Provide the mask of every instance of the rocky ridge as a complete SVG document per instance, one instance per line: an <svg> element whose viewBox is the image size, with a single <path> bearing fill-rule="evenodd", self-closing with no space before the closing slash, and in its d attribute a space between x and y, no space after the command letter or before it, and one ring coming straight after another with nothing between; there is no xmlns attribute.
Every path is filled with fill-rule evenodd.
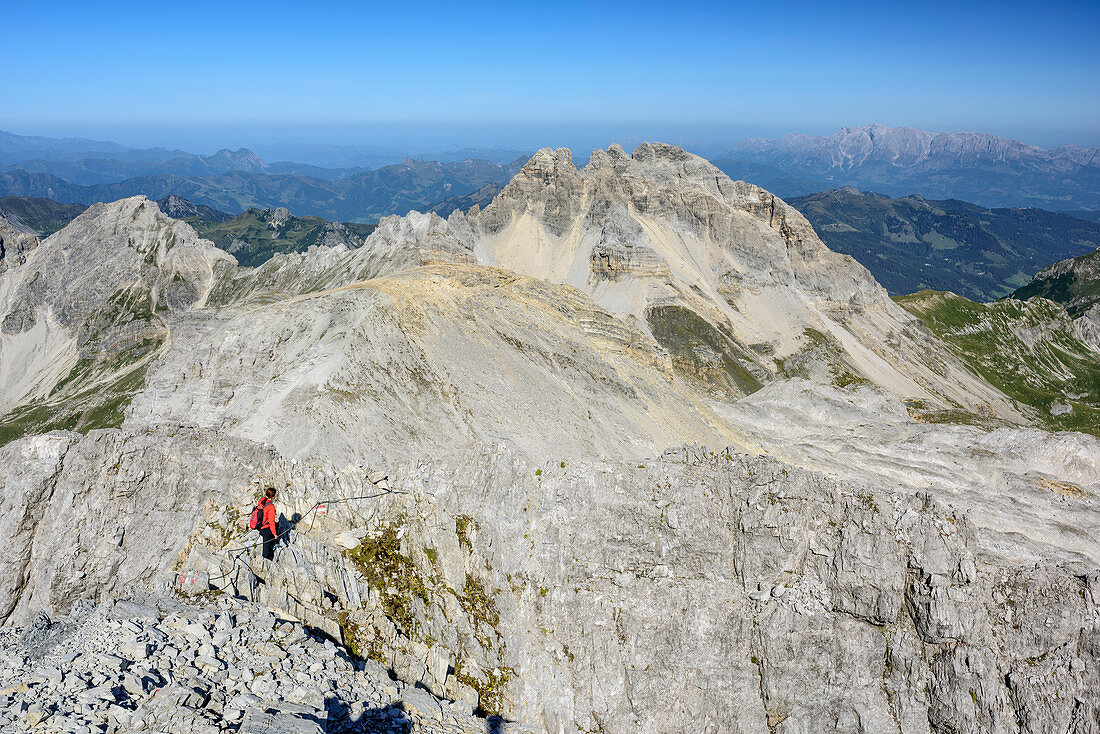
<svg viewBox="0 0 1100 734"><path fill-rule="evenodd" d="M1037 296L1054 301L1062 305L1073 318L1078 336L1100 352L1100 249L1077 257L1060 261L1039 272L1029 283L1012 294L1012 298L1022 300L1032 299Z"/></svg>
<svg viewBox="0 0 1100 734"><path fill-rule="evenodd" d="M843 731L1071 731L1095 719L1100 625L1095 548L1062 546L1040 533L1023 546L1009 542L1015 531L966 512L944 488L914 490L887 474L871 484L800 470L775 459L691 448L642 462L589 460L531 463L506 446L393 466L388 481L369 469L255 453L242 467L243 448L206 433L176 446L176 463L159 470L183 483L198 524L150 521L175 533L143 537L131 522L119 539L94 529L119 523L119 508L104 502L76 501L93 460L116 466L95 482L112 495L139 480L164 487L164 479L136 479L156 466L137 446L157 447L163 438L102 430L51 456L38 454L50 505L30 504L48 518L56 507L85 506L90 528L72 562L87 569L117 566L113 577L152 579L167 556L204 585L251 599L341 640L350 651L439 696L550 731L577 726L612 731L668 731L703 724L730 731L813 731L832 725ZM255 543L241 527L255 486L277 484L287 541L270 564L236 550ZM1032 491L1060 504L1062 516L1096 519L1097 470L1078 465L1080 483L1040 480ZM124 592L99 580L71 586L44 579L15 617L32 623L38 603L64 609L89 592L105 599ZM32 542L48 548L68 525L63 514L54 525L38 524ZM4 463L22 475L16 456L58 435L10 443ZM158 497L136 494L128 513L159 505ZM225 461L240 478L213 490ZM72 574L59 559L56 580ZM202 466L198 487L190 477Z"/></svg>
<svg viewBox="0 0 1100 734"><path fill-rule="evenodd" d="M83 427L88 414L103 425L121 424L121 407L142 384L146 365L168 341L164 314L203 305L211 288L218 263L233 263L233 258L200 238L189 225L165 217L152 201L139 197L106 205L97 203L30 253L23 264L5 274L0 289L0 411L6 412L2 427L15 436L36 429Z"/></svg>

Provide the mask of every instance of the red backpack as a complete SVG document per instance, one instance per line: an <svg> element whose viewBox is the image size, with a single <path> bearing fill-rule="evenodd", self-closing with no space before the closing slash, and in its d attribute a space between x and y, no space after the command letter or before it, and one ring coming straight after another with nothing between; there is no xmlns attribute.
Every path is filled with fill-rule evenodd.
<svg viewBox="0 0 1100 734"><path fill-rule="evenodd" d="M265 497L261 497L257 504L252 510L249 521L249 528L256 531L259 527L262 520L262 511Z"/></svg>

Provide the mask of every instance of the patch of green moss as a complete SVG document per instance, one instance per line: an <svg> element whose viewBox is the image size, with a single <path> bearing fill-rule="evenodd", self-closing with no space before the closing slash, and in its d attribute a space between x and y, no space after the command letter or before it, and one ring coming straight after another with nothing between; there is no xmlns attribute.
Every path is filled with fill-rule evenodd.
<svg viewBox="0 0 1100 734"><path fill-rule="evenodd" d="M477 692L479 697L478 710L483 715L498 715L503 712L504 696L505 689L510 680L515 676L515 670L509 667L498 667L486 672L484 678L474 675L466 669L461 660L455 662L453 676L460 682L468 686Z"/></svg>
<svg viewBox="0 0 1100 734"><path fill-rule="evenodd" d="M711 323L692 310L679 305L651 306L646 311L646 320L655 338L671 355L674 369L683 376L700 384L710 392L726 399L735 399L759 389L762 385L746 366L753 361L748 352L730 332Z"/></svg>
<svg viewBox="0 0 1100 734"><path fill-rule="evenodd" d="M493 640L490 635L500 636L497 630L499 623L499 611L495 603L478 578L468 573L466 577L463 593L457 596L459 602L465 613L473 622L475 629L475 636L484 647L488 648L493 645Z"/></svg>
<svg viewBox="0 0 1100 734"><path fill-rule="evenodd" d="M783 377L810 377L814 367L820 367L828 376L832 384L839 388L856 387L874 384L869 380L855 371L847 362L845 351L840 343L832 336L813 328L808 327L803 330L803 345L798 351L784 358L776 358L775 362L778 373Z"/></svg>
<svg viewBox="0 0 1100 734"><path fill-rule="evenodd" d="M456 532L460 548L463 547L468 550L472 550L472 545L470 531L473 524L472 518L467 515L457 515L455 519L456 523Z"/></svg>
<svg viewBox="0 0 1100 734"><path fill-rule="evenodd" d="M352 654L362 659L372 660L382 665L386 664L381 637L377 630L370 626L365 627L355 623L347 611L341 611L336 616L336 620L341 630L343 644L347 647Z"/></svg>
<svg viewBox="0 0 1100 734"><path fill-rule="evenodd" d="M861 491L856 495L859 506L863 509L868 511L879 512L879 509L873 495L869 492L865 491Z"/></svg>
<svg viewBox="0 0 1100 734"><path fill-rule="evenodd" d="M429 601L429 595L415 564L411 558L401 553L398 534L401 522L395 522L381 529L381 533L375 537L366 536L357 548L345 551L345 555L354 565L370 586L378 592L382 608L387 617L407 635L415 633L419 626L411 599L419 599L426 605Z"/></svg>

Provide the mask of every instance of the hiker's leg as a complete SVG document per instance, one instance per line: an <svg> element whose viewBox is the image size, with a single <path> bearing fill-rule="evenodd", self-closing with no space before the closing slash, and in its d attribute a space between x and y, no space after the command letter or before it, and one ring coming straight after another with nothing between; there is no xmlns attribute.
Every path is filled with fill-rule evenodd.
<svg viewBox="0 0 1100 734"><path fill-rule="evenodd" d="M265 528L261 528L261 535L263 539L263 549L262 554L264 559L272 560L274 557L274 551L276 536Z"/></svg>

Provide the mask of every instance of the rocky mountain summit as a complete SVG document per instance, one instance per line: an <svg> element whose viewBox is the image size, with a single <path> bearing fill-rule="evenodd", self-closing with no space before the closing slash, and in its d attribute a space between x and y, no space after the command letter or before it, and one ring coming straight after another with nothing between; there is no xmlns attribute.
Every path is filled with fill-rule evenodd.
<svg viewBox="0 0 1100 734"><path fill-rule="evenodd" d="M42 608L56 618L95 605L105 615L170 572L227 606L118 620L139 644L182 624L197 637L175 656L161 647L142 669L181 681L169 698L220 730L244 730L244 690L290 712L311 679L335 677L340 704L373 712L400 700L456 718L425 726L528 727L537 731L932 732L1088 732L1100 725L1100 439L1039 429L1037 407L996 387L920 319L893 302L862 265L828 250L797 210L676 147L645 143L629 155L614 145L578 170L568 150L539 150L489 204L462 212L386 217L358 248L316 246L246 267L141 196L94 206L0 277L0 396L1 619L31 629ZM115 715L114 732L161 726L156 693L118 694L79 669L93 711L150 711ZM273 562L262 561L244 521L260 487L279 487L281 542ZM273 642L263 609L316 635L267 660L249 658L237 641ZM65 719L76 710L53 682L50 658L40 689L9 694ZM7 663L21 676L36 665L21 651ZM139 660L119 655L121 682ZM253 691L243 665L265 680Z"/></svg>

